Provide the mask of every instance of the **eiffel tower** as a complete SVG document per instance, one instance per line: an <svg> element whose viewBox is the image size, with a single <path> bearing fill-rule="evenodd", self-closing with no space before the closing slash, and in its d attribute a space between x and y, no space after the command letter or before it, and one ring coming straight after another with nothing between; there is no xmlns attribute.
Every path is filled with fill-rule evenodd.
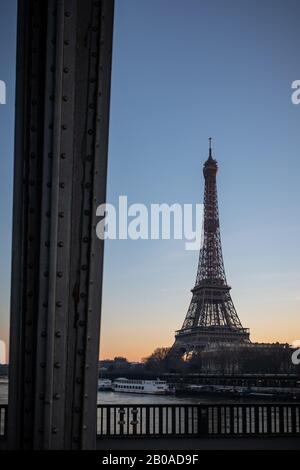
<svg viewBox="0 0 300 470"><path fill-rule="evenodd" d="M203 232L195 287L191 291L193 295L188 311L181 329L175 333L175 341L170 351L171 356L189 356L196 352L223 345L227 346L241 344L250 343L249 330L243 328L231 298L230 291L231 287L227 283L223 260L221 243L219 219L216 177L218 169L217 161L212 157L211 138L209 138L209 156L204 164L203 171L205 182Z"/></svg>

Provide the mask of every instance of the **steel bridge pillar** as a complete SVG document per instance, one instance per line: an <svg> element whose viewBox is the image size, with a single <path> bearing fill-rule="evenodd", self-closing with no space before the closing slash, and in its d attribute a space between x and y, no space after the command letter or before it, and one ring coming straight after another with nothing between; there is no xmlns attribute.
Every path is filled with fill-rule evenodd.
<svg viewBox="0 0 300 470"><path fill-rule="evenodd" d="M19 0L18 23L14 195L9 398L9 444L11 448L46 449L94 449L96 442L96 410L103 257L103 243L96 236L96 207L106 200L107 159L114 0Z"/></svg>

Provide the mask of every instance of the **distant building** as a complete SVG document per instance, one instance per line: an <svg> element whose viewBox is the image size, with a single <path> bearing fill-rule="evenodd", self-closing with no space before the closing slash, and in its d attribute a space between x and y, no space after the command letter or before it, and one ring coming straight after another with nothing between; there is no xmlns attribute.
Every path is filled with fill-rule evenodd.
<svg viewBox="0 0 300 470"><path fill-rule="evenodd" d="M114 362L114 361L110 359L105 359L107 360L100 360L99 362L99 366L98 364L99 371L104 370L104 371L109 369L111 367Z"/></svg>
<svg viewBox="0 0 300 470"><path fill-rule="evenodd" d="M207 348L198 355L198 358L194 358L194 365L197 370L201 367L201 372L212 373L228 373L232 374L241 373L273 373L278 374L295 372L291 359L291 349L288 344L274 343L248 343L248 344L221 346Z"/></svg>
<svg viewBox="0 0 300 470"><path fill-rule="evenodd" d="M6 364L0 364L0 376L7 376L8 374L8 365Z"/></svg>
<svg viewBox="0 0 300 470"><path fill-rule="evenodd" d="M113 363L114 367L117 369L121 369L128 368L130 365L126 358L122 357L115 357Z"/></svg>
<svg viewBox="0 0 300 470"><path fill-rule="evenodd" d="M139 362L130 362L124 357L115 357L112 361L112 359L99 360L99 372L104 372L123 371L134 370L135 372L138 371L142 370L144 368L144 364Z"/></svg>

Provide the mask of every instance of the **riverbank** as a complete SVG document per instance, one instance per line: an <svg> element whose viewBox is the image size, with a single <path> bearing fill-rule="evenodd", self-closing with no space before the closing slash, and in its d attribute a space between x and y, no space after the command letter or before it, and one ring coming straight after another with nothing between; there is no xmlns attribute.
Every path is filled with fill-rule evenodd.
<svg viewBox="0 0 300 470"><path fill-rule="evenodd" d="M281 403L289 401L293 402L294 400L289 400L285 397L279 397L277 398L263 394L261 396L249 395L241 396L219 393L185 393L183 392L177 395L161 395L141 394L121 393L110 391L105 391L101 392L98 392L98 403L105 405L117 405L121 404L125 405L152 404L194 404L229 403L246 403L250 401L253 403L260 403L264 402L271 403ZM0 377L0 404L8 404L8 379L4 377Z"/></svg>

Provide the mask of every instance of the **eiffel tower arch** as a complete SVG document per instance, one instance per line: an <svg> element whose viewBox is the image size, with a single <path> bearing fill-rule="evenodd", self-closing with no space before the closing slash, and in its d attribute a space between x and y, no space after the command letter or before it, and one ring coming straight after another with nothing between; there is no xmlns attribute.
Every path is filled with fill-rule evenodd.
<svg viewBox="0 0 300 470"><path fill-rule="evenodd" d="M209 155L203 167L203 173L205 181L203 235L195 286L192 290L192 299L182 326L175 334L175 341L170 351L170 355L180 357L184 356L188 357L193 354L213 347L245 345L250 343L249 330L243 327L234 306L230 292L231 288L227 283L223 261L220 230L216 177L218 169L217 161L212 157L211 139L209 139Z"/></svg>

